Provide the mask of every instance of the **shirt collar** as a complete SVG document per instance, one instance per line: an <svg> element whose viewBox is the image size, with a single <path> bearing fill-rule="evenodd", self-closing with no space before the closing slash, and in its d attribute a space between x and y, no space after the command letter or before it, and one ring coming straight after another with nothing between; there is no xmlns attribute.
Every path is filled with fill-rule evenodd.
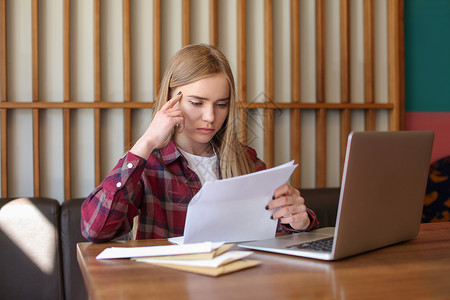
<svg viewBox="0 0 450 300"><path fill-rule="evenodd" d="M176 160L181 159L183 163L183 165L187 168L188 163L186 159L180 152L176 146L173 140L171 139L167 145L159 150L162 159L166 164L170 164ZM216 147L215 148L213 144L217 158L219 179L222 179L219 162L220 160L220 156Z"/></svg>
<svg viewBox="0 0 450 300"><path fill-rule="evenodd" d="M171 139L168 144L164 147L160 149L160 152L163 160L166 164L170 164L181 156L181 153L180 153L175 145L174 141Z"/></svg>
<svg viewBox="0 0 450 300"><path fill-rule="evenodd" d="M162 159L166 164L170 164L176 160L181 157L185 164L188 164L187 160L184 157L180 152L176 146L173 140L171 139L167 145L159 150ZM214 151L217 157L218 162L220 160L220 156L217 149L216 149L213 144ZM220 175L220 170L219 173Z"/></svg>

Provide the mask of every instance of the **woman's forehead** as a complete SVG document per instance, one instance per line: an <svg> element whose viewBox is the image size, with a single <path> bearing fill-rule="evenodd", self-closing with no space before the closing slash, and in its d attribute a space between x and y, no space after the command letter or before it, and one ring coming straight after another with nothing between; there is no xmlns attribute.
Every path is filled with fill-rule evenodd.
<svg viewBox="0 0 450 300"><path fill-rule="evenodd" d="M227 78L223 73L220 73L215 75L200 79L191 83L176 88L171 92L177 91L181 91L185 96L189 96L189 94L209 99L210 98L228 98L230 95L230 87L229 82Z"/></svg>

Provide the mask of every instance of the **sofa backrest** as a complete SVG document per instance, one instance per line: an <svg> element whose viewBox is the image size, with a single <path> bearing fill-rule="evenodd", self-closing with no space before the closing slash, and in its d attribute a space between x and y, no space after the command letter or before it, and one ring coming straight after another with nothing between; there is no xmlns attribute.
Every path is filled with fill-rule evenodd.
<svg viewBox="0 0 450 300"><path fill-rule="evenodd" d="M300 189L301 194L305 201L307 207L313 210L318 218L320 224L319 225L320 228L325 227L334 227L336 222L337 213L340 193L340 188L319 188L315 189L314 188L310 189Z"/></svg>
<svg viewBox="0 0 450 300"><path fill-rule="evenodd" d="M81 205L84 199L80 198L78 199L72 199L63 203L61 207L61 237L63 269L64 274L65 296L65 300L80 299L88 299L87 293L79 266L77 261L76 244L80 242L86 242L87 240L82 236L80 227L81 217Z"/></svg>

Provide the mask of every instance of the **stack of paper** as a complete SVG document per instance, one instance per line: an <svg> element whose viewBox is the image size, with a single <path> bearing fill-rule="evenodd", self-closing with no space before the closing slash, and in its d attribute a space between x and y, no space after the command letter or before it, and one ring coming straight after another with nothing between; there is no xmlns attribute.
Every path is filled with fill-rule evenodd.
<svg viewBox="0 0 450 300"><path fill-rule="evenodd" d="M229 251L234 245L230 244L205 242L201 243L178 245L143 247L116 247L108 248L98 255L96 259L130 258L136 261L143 262L165 267L206 275L211 276L217 276L252 267L260 264L260 261L242 259L253 253L249 251Z"/></svg>

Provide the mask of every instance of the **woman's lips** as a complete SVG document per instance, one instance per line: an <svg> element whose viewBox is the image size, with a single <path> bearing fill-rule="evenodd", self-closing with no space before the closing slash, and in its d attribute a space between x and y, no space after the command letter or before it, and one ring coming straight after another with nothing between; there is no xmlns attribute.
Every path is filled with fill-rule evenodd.
<svg viewBox="0 0 450 300"><path fill-rule="evenodd" d="M202 133L208 134L211 133L215 131L214 128L197 128L198 131Z"/></svg>

